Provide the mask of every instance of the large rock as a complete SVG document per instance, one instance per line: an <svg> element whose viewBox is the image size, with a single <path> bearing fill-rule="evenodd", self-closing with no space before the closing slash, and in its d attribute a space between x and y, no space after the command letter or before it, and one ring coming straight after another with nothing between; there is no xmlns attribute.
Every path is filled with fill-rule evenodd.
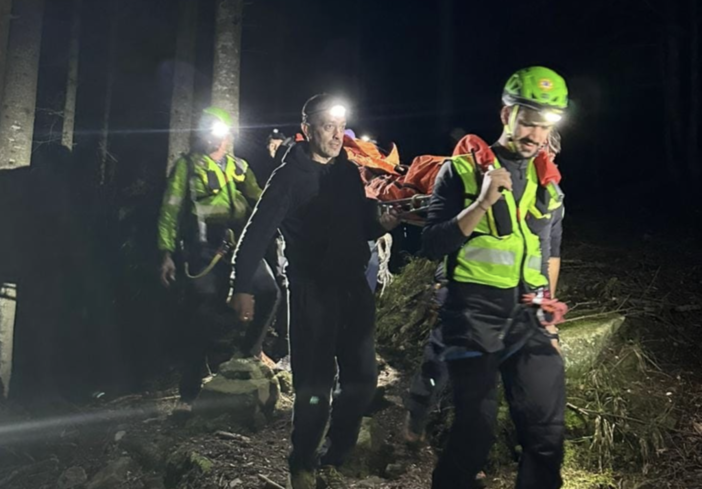
<svg viewBox="0 0 702 489"><path fill-rule="evenodd" d="M226 414L237 424L244 426L256 426L260 423L262 416L269 416L273 411L279 396L279 385L272 372L268 367L252 359L232 359L221 366L218 374L205 384L194 406L195 413L215 417Z"/></svg>
<svg viewBox="0 0 702 489"><path fill-rule="evenodd" d="M273 374L272 370L262 362L252 358L234 358L220 365L218 375L234 380L247 380L268 378L272 378Z"/></svg>
<svg viewBox="0 0 702 489"><path fill-rule="evenodd" d="M598 316L574 320L565 324L560 331L561 346L566 364L566 371L568 376L572 377L589 370L595 365L601 353L607 346L626 318L618 313L611 313Z"/></svg>
<svg viewBox="0 0 702 489"><path fill-rule="evenodd" d="M284 394L289 395L293 395L293 384L292 375L290 371L280 370L275 376L278 382L280 387L280 391Z"/></svg>

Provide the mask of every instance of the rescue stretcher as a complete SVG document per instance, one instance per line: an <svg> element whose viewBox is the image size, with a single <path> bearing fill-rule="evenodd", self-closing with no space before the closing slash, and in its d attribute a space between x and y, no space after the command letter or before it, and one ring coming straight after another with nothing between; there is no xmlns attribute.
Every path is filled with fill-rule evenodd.
<svg viewBox="0 0 702 489"><path fill-rule="evenodd" d="M429 207L430 195L417 194L409 198L383 201L379 201L379 206L382 212L386 212L390 209L396 209L399 213L401 221L407 224L418 226L424 226L426 219L426 214Z"/></svg>

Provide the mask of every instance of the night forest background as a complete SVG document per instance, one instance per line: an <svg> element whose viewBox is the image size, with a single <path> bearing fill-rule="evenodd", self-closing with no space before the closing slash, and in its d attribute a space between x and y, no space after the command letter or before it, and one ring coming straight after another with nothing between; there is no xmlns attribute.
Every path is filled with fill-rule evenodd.
<svg viewBox="0 0 702 489"><path fill-rule="evenodd" d="M696 233L699 203L693 188L700 183L699 142L699 15L697 1L632 1L573 3L547 1L484 3L442 1L329 3L306 1L261 0L239 4L234 86L237 100L231 107L240 123L235 141L235 153L256 165L265 159L265 138L274 127L292 135L297 129L301 104L312 94L325 91L344 96L353 107L349 127L377 138L382 145L397 142L404 163L421 154L448 154L457 137L469 131L494 140L499 134L500 91L508 75L524 65L543 64L560 71L569 82L572 102L563 129L563 153L559 160L568 197L568 213L603 229L613 240L619 234L647 237L656 233ZM36 78L36 91L15 95L25 106L3 100L4 121L12 110L26 110L35 94L35 109L23 119L34 128L30 148L14 161L6 149L1 151L2 188L4 232L1 275L6 283L27 281L26 301L19 300L17 322L35 325L17 328L19 345L15 358L43 358L21 336L54 338L48 317L77 314L75 338L55 342L88 342L87 359L79 355L65 380L81 396L104 384L120 389L134 389L171 359L178 299L160 289L156 280L155 222L169 160L185 148L193 117L212 100L218 2L135 1L14 0L14 20L33 23L16 42L39 57L34 71L22 75ZM52 269L62 269L62 299L58 298L44 278ZM400 249L417 252L417 230L410 230ZM7 42L10 1L3 1L3 27ZM97 378L76 382L76 374L88 370ZM12 83L27 92L33 85Z"/></svg>

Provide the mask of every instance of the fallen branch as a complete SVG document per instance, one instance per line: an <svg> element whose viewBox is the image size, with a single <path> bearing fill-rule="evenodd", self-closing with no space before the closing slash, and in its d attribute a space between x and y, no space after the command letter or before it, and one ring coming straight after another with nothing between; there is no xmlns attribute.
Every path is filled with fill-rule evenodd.
<svg viewBox="0 0 702 489"><path fill-rule="evenodd" d="M679 312L687 312L698 311L702 310L702 305L698 304L691 304L687 305L684 305L673 307L672 311Z"/></svg>
<svg viewBox="0 0 702 489"><path fill-rule="evenodd" d="M261 489L284 489L286 488L282 486L273 481L267 477L261 474L258 474L259 479L265 483L266 485Z"/></svg>
<svg viewBox="0 0 702 489"><path fill-rule="evenodd" d="M563 323L566 323L575 321L583 319L589 319L602 316L609 315L613 313L618 311L614 310L616 311L606 311L599 313L589 314L587 315L570 318L564 320Z"/></svg>
<svg viewBox="0 0 702 489"><path fill-rule="evenodd" d="M679 325L673 323L660 315L651 312L643 311L636 311L641 315L647 316L656 320L671 329L674 330L675 334L679 336L692 345L696 345L697 341L686 334L683 330Z"/></svg>
<svg viewBox="0 0 702 489"><path fill-rule="evenodd" d="M577 308L584 306L600 304L602 302L600 301L585 301L587 302L583 302L575 303L570 309L571 312Z"/></svg>
<svg viewBox="0 0 702 489"><path fill-rule="evenodd" d="M223 439L234 440L243 442L247 443L251 441L250 438L240 434L223 431L215 431L215 435Z"/></svg>
<svg viewBox="0 0 702 489"><path fill-rule="evenodd" d="M107 406L119 405L124 403L142 400L143 396L139 394L131 394L129 395L121 396L106 403Z"/></svg>
<svg viewBox="0 0 702 489"><path fill-rule="evenodd" d="M652 279L646 288L642 296L642 298L646 296L653 286L657 279L661 268L659 265Z"/></svg>

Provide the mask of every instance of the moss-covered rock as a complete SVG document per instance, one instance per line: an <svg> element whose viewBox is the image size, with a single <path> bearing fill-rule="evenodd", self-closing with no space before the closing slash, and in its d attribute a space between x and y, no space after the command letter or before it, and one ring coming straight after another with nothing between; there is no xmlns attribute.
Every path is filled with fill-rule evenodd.
<svg viewBox="0 0 702 489"><path fill-rule="evenodd" d="M247 380L268 378L272 378L273 374L270 368L260 361L253 358L234 358L220 365L218 375L233 380Z"/></svg>
<svg viewBox="0 0 702 489"><path fill-rule="evenodd" d="M273 413L280 394L279 382L268 367L257 361L248 359L233 359L221 366L218 374L205 384L198 398L194 404L194 410L196 414L204 415L212 418L227 415L233 425L254 430L261 427L262 422Z"/></svg>
<svg viewBox="0 0 702 489"><path fill-rule="evenodd" d="M579 319L566 323L560 332L561 346L565 360L567 376L573 377L588 371L595 365L602 352L608 345L625 320L624 316L617 313L611 313L587 318Z"/></svg>
<svg viewBox="0 0 702 489"><path fill-rule="evenodd" d="M292 373L287 371L281 371L274 375L279 384L280 389L281 393L288 395L293 395L293 390Z"/></svg>

